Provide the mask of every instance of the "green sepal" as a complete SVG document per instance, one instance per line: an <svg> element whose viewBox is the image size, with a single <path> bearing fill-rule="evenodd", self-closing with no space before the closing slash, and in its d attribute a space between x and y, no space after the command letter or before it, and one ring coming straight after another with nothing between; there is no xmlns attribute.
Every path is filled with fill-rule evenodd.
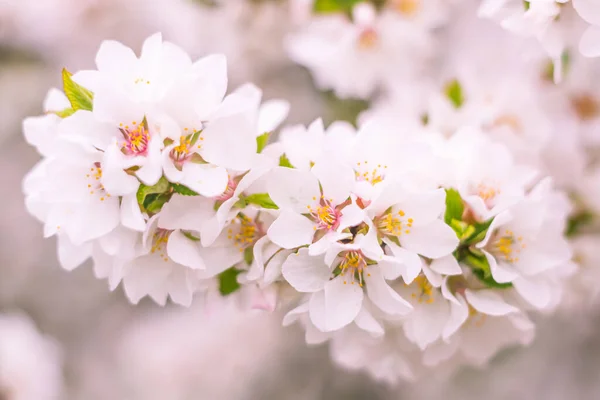
<svg viewBox="0 0 600 400"><path fill-rule="evenodd" d="M78 110L85 110L92 111L93 107L93 93L87 89L72 80L72 74L67 70L63 68L62 72L63 84L63 89L65 94L69 101L74 112Z"/></svg>
<svg viewBox="0 0 600 400"><path fill-rule="evenodd" d="M236 267L232 267L218 274L219 286L219 291L221 295L226 296L236 291L240 288L240 284L237 280L237 277L242 271L235 268Z"/></svg>
<svg viewBox="0 0 600 400"><path fill-rule="evenodd" d="M239 200L234 205L239 208L244 208L248 205L252 204L266 209L278 209L278 207L273 201L270 197L268 193L257 193L246 196L241 196Z"/></svg>
<svg viewBox="0 0 600 400"><path fill-rule="evenodd" d="M172 183L171 186L173 190L173 192L186 196L197 196L200 194L185 186L180 184Z"/></svg>
<svg viewBox="0 0 600 400"><path fill-rule="evenodd" d="M248 266L252 265L253 261L254 261L253 246L252 247L248 247L244 249L244 254L243 252L244 260Z"/></svg>
<svg viewBox="0 0 600 400"><path fill-rule="evenodd" d="M184 236L193 241L200 241L200 238L195 236L191 233L187 231L180 231L182 232Z"/></svg>
<svg viewBox="0 0 600 400"><path fill-rule="evenodd" d="M444 216L444 220L449 226L453 220L463 221L462 220L464 209L464 204L462 198L457 190L453 189L446 189L446 198L445 200L446 208Z"/></svg>
<svg viewBox="0 0 600 400"><path fill-rule="evenodd" d="M494 218L491 218L486 221L482 223L476 223L470 226L474 228L470 234L465 236L461 241L463 245L471 245L479 242L483 240Z"/></svg>
<svg viewBox="0 0 600 400"><path fill-rule="evenodd" d="M482 270L473 270L473 274L485 285L490 288L502 289L506 289L511 288L513 287L512 283L499 283L494 280L491 276L486 277L483 272Z"/></svg>
<svg viewBox="0 0 600 400"><path fill-rule="evenodd" d="M353 6L364 0L314 0L313 5L313 13L320 14L337 13L339 12L349 14L350 16Z"/></svg>
<svg viewBox="0 0 600 400"><path fill-rule="evenodd" d="M282 154L280 157L279 162L279 166L284 167L291 168L295 168L291 163L286 154Z"/></svg>
<svg viewBox="0 0 600 400"><path fill-rule="evenodd" d="M144 207L148 213L154 214L159 212L162 208L165 203L168 202L171 196L170 194L149 194L145 200Z"/></svg>
<svg viewBox="0 0 600 400"><path fill-rule="evenodd" d="M266 146L270 137L271 132L266 132L256 138L257 148L257 153L261 153Z"/></svg>
<svg viewBox="0 0 600 400"><path fill-rule="evenodd" d="M494 280L491 274L491 270L487 259L483 253L472 248L463 250L459 260L470 267L474 275L486 286L492 288L504 289L512 287L512 283L499 283Z"/></svg>
<svg viewBox="0 0 600 400"><path fill-rule="evenodd" d="M154 196L148 199L148 196L162 194L167 192L169 188L169 183L163 175L155 185L149 186L142 184L141 183L136 194L136 197L139 205L145 209L151 202L159 196Z"/></svg>
<svg viewBox="0 0 600 400"><path fill-rule="evenodd" d="M444 91L447 97L455 107L455 108L459 108L463 105L465 100L464 95L461 84L458 80L454 79L445 86Z"/></svg>
<svg viewBox="0 0 600 400"><path fill-rule="evenodd" d="M581 231L581 229L591 224L594 218L594 214L588 211L584 210L573 215L568 219L565 235L568 237L572 237Z"/></svg>
<svg viewBox="0 0 600 400"><path fill-rule="evenodd" d="M75 113L75 110L72 108L66 108L66 109L59 111L53 112L53 113L61 118L65 118L70 116Z"/></svg>

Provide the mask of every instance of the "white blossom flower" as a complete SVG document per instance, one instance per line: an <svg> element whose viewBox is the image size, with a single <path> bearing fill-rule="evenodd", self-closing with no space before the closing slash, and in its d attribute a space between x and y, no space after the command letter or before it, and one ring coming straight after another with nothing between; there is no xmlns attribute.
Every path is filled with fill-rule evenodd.
<svg viewBox="0 0 600 400"><path fill-rule="evenodd" d="M1 314L0 319L0 396L7 399L16 400L60 400L64 395L62 368L62 357L61 350L56 342L51 338L41 334L31 319L22 314Z"/></svg>

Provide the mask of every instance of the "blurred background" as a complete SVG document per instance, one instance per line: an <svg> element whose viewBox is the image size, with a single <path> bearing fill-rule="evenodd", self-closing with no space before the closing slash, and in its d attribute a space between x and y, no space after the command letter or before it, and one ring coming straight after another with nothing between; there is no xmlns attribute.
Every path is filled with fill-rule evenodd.
<svg viewBox="0 0 600 400"><path fill-rule="evenodd" d="M103 39L116 39L137 50L145 37L161 30L164 38L181 46L194 57L217 52L227 54L231 89L249 80L264 89L264 99L283 98L292 103L288 123L307 123L322 115L327 123L335 119L354 119L365 104L358 101L340 101L314 88L309 72L291 62L283 49L283 38L293 25L286 1L230 0L217 7L209 1L169 0L0 0L0 183L2 202L0 223L0 314L30 320L57 352L52 361L61 367L64 389L57 399L74 400L118 399L131 400L254 399L438 399L600 399L600 314L587 307L569 315L558 314L538 322L537 338L529 348L501 353L486 370L465 369L449 377L427 376L420 381L392 387L374 382L363 374L341 370L330 362L327 346L307 347L300 327L281 328L281 316L264 313L244 314L236 309L233 299L227 298L217 307L205 308L200 298L190 310L172 306L162 308L147 300L135 307L129 304L119 288L111 293L105 282L94 277L89 264L67 273L57 265L55 239L43 240L41 224L26 213L20 186L23 177L40 157L23 139L21 125L23 117L41 114L44 96L50 87L60 87L60 70L64 67L72 71L93 67L95 51ZM17 359L37 358L26 345L14 358L0 359L0 400L16 400L2 384L1 371ZM0 345L8 343L0 317Z"/></svg>

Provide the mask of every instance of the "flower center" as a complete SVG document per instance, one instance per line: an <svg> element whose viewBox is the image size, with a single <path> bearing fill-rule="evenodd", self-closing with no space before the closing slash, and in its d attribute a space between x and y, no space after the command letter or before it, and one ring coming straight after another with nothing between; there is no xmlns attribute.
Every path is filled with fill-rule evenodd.
<svg viewBox="0 0 600 400"><path fill-rule="evenodd" d="M479 197L484 200L484 202L488 207L492 207L494 203L496 196L500 194L501 190L483 183L479 183L474 189L474 190Z"/></svg>
<svg viewBox="0 0 600 400"><path fill-rule="evenodd" d="M411 293L411 297L415 299L420 303L426 302L424 303L429 304L434 303L433 291L433 287L424 275L419 275L414 280L416 287L416 292Z"/></svg>
<svg viewBox="0 0 600 400"><path fill-rule="evenodd" d="M584 94L575 96L571 99L571 103L578 117L583 121L588 121L597 118L600 114L600 104L596 98L588 94Z"/></svg>
<svg viewBox="0 0 600 400"><path fill-rule="evenodd" d="M395 0L393 3L393 7L401 14L408 16L412 16L417 12L420 7L420 0Z"/></svg>
<svg viewBox="0 0 600 400"><path fill-rule="evenodd" d="M227 232L228 238L233 241L235 247L241 252L256 242L256 240L264 234L259 223L251 218L240 213L237 218L233 220Z"/></svg>
<svg viewBox="0 0 600 400"><path fill-rule="evenodd" d="M343 258L338 267L340 272L339 275L344 276L344 285L350 280L350 284L354 284L356 280L362 288L363 284L363 275L368 265L366 259L360 250L356 250L344 252ZM370 277L370 274L366 275Z"/></svg>
<svg viewBox="0 0 600 400"><path fill-rule="evenodd" d="M87 187L90 195L94 195L101 196L98 198L102 201L112 196L106 192L100 180L102 176L102 169L100 163L96 162L90 169L86 176Z"/></svg>
<svg viewBox="0 0 600 400"><path fill-rule="evenodd" d="M492 127L498 128L503 127L507 127L511 129L516 132L522 132L522 126L520 121L517 116L508 114L509 115L502 115L495 119L492 123Z"/></svg>
<svg viewBox="0 0 600 400"><path fill-rule="evenodd" d="M215 197L215 200L220 201L224 201L228 200L233 197L235 190L237 187L238 183L229 176L227 186L224 192L220 195Z"/></svg>
<svg viewBox="0 0 600 400"><path fill-rule="evenodd" d="M510 263L515 263L519 261L519 255L522 250L526 248L526 244L522 242L524 241L522 236L515 237L514 233L510 230L506 230L503 235L498 235L491 245L492 253L504 261Z"/></svg>
<svg viewBox="0 0 600 400"><path fill-rule="evenodd" d="M138 124L135 121L132 123L135 127L131 128L129 126L121 127L120 130L124 138L124 142L122 148L123 153L130 155L146 155L149 141L149 133L147 128L142 123Z"/></svg>
<svg viewBox="0 0 600 400"><path fill-rule="evenodd" d="M374 185L383 181L385 177L385 171L389 166L379 164L373 168L369 168L368 161L362 162L356 162L358 171L356 173L358 180L366 181Z"/></svg>
<svg viewBox="0 0 600 400"><path fill-rule="evenodd" d="M167 254L166 248L169 237L173 230L169 230L158 228L152 238L152 246L150 252L152 254L157 254L166 262L170 260Z"/></svg>
<svg viewBox="0 0 600 400"><path fill-rule="evenodd" d="M172 149L170 153L170 156L175 163L180 164L188 160L191 156L191 138L184 136L180 136L179 144Z"/></svg>
<svg viewBox="0 0 600 400"><path fill-rule="evenodd" d="M379 41L379 36L377 32L372 28L364 28L360 33L357 40L357 44L358 48L364 50L371 49L377 45Z"/></svg>
<svg viewBox="0 0 600 400"><path fill-rule="evenodd" d="M402 234L410 234L410 229L407 229L412 227L414 220L411 218L406 219L404 218L406 214L402 209L395 213L390 212L380 217L377 221L377 227L384 235L399 236Z"/></svg>
<svg viewBox="0 0 600 400"><path fill-rule="evenodd" d="M310 206L311 205L307 206L310 213L317 223L315 230L334 230L338 228L342 215L341 211L334 207L329 200L325 199L322 195L320 202L320 206L315 209Z"/></svg>

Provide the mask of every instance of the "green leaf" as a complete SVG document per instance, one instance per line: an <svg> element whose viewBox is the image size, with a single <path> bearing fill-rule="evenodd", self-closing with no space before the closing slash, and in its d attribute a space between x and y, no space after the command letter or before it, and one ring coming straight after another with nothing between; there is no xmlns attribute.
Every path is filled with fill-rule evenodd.
<svg viewBox="0 0 600 400"><path fill-rule="evenodd" d="M242 271L235 268L231 267L218 275L219 285L219 290L222 295L226 296L234 292L240 288L240 285L237 280L237 277Z"/></svg>
<svg viewBox="0 0 600 400"><path fill-rule="evenodd" d="M464 104L465 98L464 100L464 95L459 81L455 79L447 84L444 89L445 94L452 103L456 108L460 108Z"/></svg>
<svg viewBox="0 0 600 400"><path fill-rule="evenodd" d="M171 186L172 187L174 192L185 196L197 196L200 194L185 186L180 184L172 183Z"/></svg>
<svg viewBox="0 0 600 400"><path fill-rule="evenodd" d="M263 208L270 209L278 209L278 207L273 201L270 197L268 193L256 193L248 196L242 197L246 204L253 204Z"/></svg>
<svg viewBox="0 0 600 400"><path fill-rule="evenodd" d="M81 110L86 110L91 111L93 108L93 93L87 89L72 80L72 75L70 72L63 68L62 72L63 84L63 89L74 111Z"/></svg>
<svg viewBox="0 0 600 400"><path fill-rule="evenodd" d="M270 132L267 132L261 135L256 138L257 146L257 153L261 153L267 144L270 136Z"/></svg>
<svg viewBox="0 0 600 400"><path fill-rule="evenodd" d="M462 221L462 218L464 210L464 204L462 199L458 191L454 189L446 189L446 210L444 216L444 221L450 226L453 220Z"/></svg>
<svg viewBox="0 0 600 400"><path fill-rule="evenodd" d="M279 162L279 166L290 168L294 168L294 167L289 160L286 155L287 154L282 154L280 157Z"/></svg>
<svg viewBox="0 0 600 400"><path fill-rule="evenodd" d="M154 195L166 193L169 188L169 183L163 175L156 184L151 186L147 186L143 184L140 185L136 194L136 197L139 205L145 208L149 204L159 196L154 196L147 200L147 196Z"/></svg>
<svg viewBox="0 0 600 400"><path fill-rule="evenodd" d="M252 265L254 259L253 248L254 247L248 247L244 249L244 260L248 266Z"/></svg>

